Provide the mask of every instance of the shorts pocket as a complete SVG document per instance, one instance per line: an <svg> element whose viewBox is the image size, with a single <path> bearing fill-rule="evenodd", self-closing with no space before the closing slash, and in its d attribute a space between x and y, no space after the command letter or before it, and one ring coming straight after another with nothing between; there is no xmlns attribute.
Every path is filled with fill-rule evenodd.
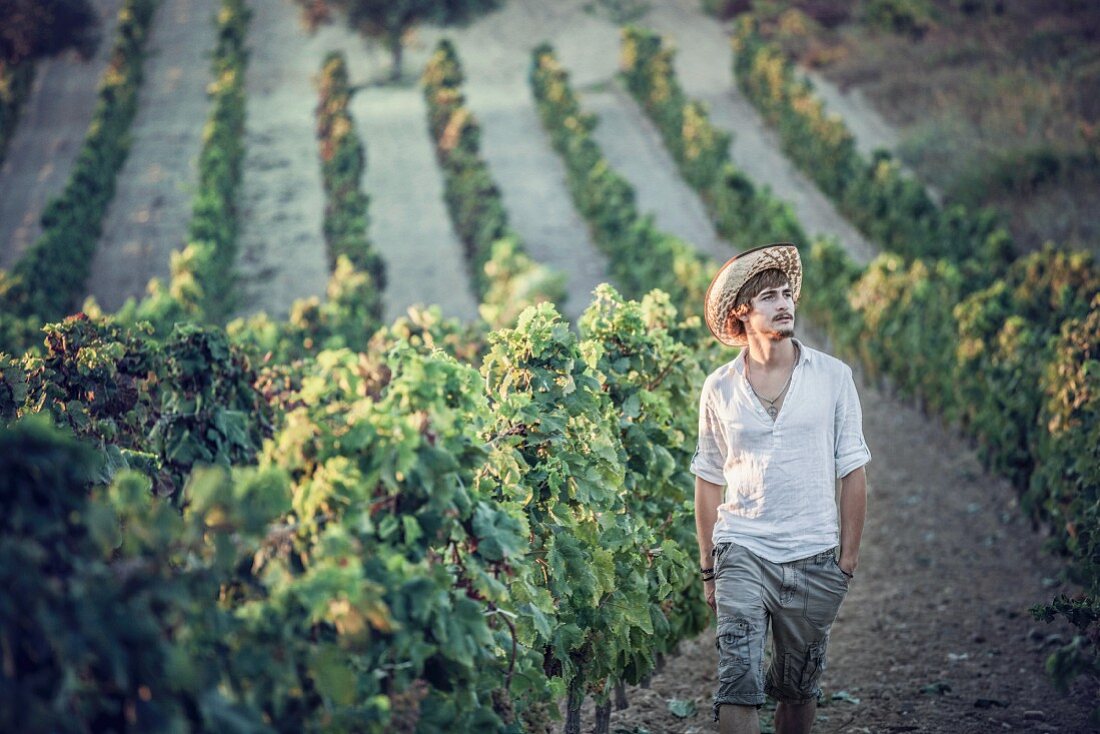
<svg viewBox="0 0 1100 734"><path fill-rule="evenodd" d="M719 562L731 545L729 542L722 542L715 545L712 551L712 555L715 560L715 566Z"/></svg>
<svg viewBox="0 0 1100 734"><path fill-rule="evenodd" d="M818 694L817 683L825 668L826 642L814 642L809 645L803 656L788 652L784 654L783 666L784 670L784 683L789 692L804 698L812 698Z"/></svg>
<svg viewBox="0 0 1100 734"><path fill-rule="evenodd" d="M839 565L839 561L835 558L830 559L830 565L842 576L845 582L846 587L851 580L853 578L843 571L843 569Z"/></svg>
<svg viewBox="0 0 1100 734"><path fill-rule="evenodd" d="M719 652L718 676L720 682L727 683L736 680L747 673L751 667L749 631L750 631L748 620L730 619L719 619L718 624L716 642Z"/></svg>

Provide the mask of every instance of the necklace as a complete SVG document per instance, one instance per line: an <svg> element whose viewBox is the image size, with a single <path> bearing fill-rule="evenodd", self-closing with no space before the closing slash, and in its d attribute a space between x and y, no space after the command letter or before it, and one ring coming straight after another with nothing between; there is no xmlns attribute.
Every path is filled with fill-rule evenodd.
<svg viewBox="0 0 1100 734"><path fill-rule="evenodd" d="M768 399L757 392L751 382L749 374L749 363L747 355L745 361L745 375L751 391L758 399L769 404L765 409L773 422L777 417L779 410L774 404L782 397L789 387L793 378L794 364L784 385L774 398ZM795 363L796 365L798 360L798 355L796 352Z"/></svg>

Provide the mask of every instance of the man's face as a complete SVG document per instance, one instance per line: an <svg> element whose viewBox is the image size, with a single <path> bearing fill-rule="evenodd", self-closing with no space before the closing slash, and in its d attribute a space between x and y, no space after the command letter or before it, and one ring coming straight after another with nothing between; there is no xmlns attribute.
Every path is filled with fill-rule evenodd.
<svg viewBox="0 0 1100 734"><path fill-rule="evenodd" d="M747 334L757 333L773 341L789 338L794 335L795 307L793 291L789 284L764 289L750 301L751 310L743 319Z"/></svg>

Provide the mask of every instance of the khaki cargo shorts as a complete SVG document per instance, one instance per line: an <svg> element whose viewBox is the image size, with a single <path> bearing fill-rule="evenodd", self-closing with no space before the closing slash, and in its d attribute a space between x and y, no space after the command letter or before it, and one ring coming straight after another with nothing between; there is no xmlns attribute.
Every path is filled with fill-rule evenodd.
<svg viewBox="0 0 1100 734"><path fill-rule="evenodd" d="M719 684L714 699L715 721L721 704L763 705L766 695L780 701L797 704L817 699L821 693L818 682L826 666L826 653L830 628L848 591L849 578L837 564L838 549L834 548L806 558L784 563L773 563L734 543L718 543L714 549L716 586L718 667ZM766 678L764 672L765 647L769 624L772 630L773 653Z"/></svg>

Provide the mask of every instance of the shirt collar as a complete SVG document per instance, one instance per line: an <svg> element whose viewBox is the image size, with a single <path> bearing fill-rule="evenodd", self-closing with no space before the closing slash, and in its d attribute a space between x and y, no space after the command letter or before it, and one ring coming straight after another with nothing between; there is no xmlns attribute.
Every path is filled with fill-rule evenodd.
<svg viewBox="0 0 1100 734"><path fill-rule="evenodd" d="M812 359L812 351L796 338L792 337L792 342L799 348L797 360L795 366L797 367L803 364L808 364ZM736 358L735 356L732 364L735 371L740 375L744 376L744 369L747 350L743 347Z"/></svg>

